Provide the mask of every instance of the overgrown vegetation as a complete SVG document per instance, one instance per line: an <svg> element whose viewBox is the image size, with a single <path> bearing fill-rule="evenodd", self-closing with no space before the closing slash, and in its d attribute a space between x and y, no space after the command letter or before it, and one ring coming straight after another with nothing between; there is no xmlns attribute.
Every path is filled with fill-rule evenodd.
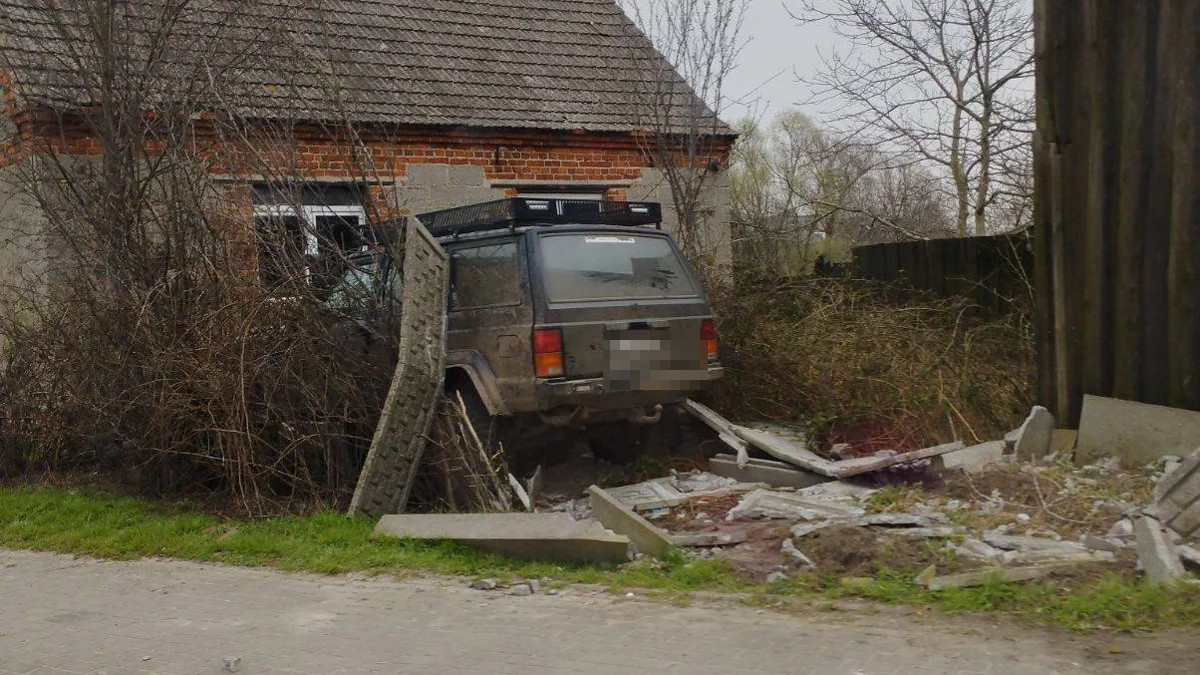
<svg viewBox="0 0 1200 675"><path fill-rule="evenodd" d="M988 440L1018 424L1035 394L1034 346L1030 327L1021 313L985 321L962 299L895 302L885 285L855 280L790 278L779 280L744 279L716 296L723 360L730 371L716 392L719 409L737 418L801 422L827 445L846 441L865 450L909 448L962 438L969 442Z"/></svg>
<svg viewBox="0 0 1200 675"><path fill-rule="evenodd" d="M522 562L476 552L451 544L369 538L374 524L332 513L258 520L223 520L182 504L150 503L92 492L48 489L0 488L0 546L120 559L134 559L154 556L330 574L358 572L398 575L433 573L472 578L550 579L549 585L602 584L615 591L640 590L684 602L691 593L710 591L741 594L752 604L787 610L791 603L855 597L893 604L924 606L950 612L1006 612L1037 623L1081 631L1108 629L1129 631L1200 625L1200 589L1194 586L1160 587L1144 585L1116 575L1095 579L1059 578L1027 585L995 584L978 588L931 592L914 584L908 570L887 571L869 579L844 579L810 574L764 586L735 575L720 561L690 561L680 554L664 562L641 562L615 569Z"/></svg>

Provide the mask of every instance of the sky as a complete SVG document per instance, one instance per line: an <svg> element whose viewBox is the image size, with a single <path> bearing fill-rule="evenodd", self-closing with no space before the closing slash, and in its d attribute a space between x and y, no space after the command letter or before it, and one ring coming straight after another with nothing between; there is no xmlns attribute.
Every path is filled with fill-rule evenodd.
<svg viewBox="0 0 1200 675"><path fill-rule="evenodd" d="M723 116L730 122L752 115L766 120L776 113L798 106L812 115L817 111L800 106L808 96L808 90L797 81L797 76L810 75L820 68L820 52L831 50L837 43L827 27L797 25L788 12L788 8L796 9L797 0L751 0L742 34L748 41L741 56L741 62L734 72L727 88L730 98L744 98L747 104L735 104Z"/></svg>

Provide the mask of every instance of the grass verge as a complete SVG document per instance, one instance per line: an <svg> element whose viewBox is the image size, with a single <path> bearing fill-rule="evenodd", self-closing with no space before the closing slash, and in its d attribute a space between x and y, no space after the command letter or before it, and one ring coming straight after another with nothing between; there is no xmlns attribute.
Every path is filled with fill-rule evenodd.
<svg viewBox="0 0 1200 675"><path fill-rule="evenodd" d="M884 574L872 579L849 580L807 575L765 586L736 576L718 561L688 561L681 555L666 561L609 568L522 562L477 552L447 542L433 543L369 538L374 524L331 513L250 521L223 520L182 504L160 504L83 490L0 488L0 547L58 552L124 560L155 556L329 574L354 573L409 575L428 573L479 578L549 578L560 584L601 584L613 590L640 589L679 599L698 591L742 594L758 605L774 606L792 598L827 598L858 597L886 603L924 606L950 612L1005 612L1040 623L1082 632L1104 629L1128 631L1200 626L1200 589L1194 586L1154 587L1113 576L1085 581L1059 580L1024 585L998 584L978 588L931 592L910 582L911 575Z"/></svg>

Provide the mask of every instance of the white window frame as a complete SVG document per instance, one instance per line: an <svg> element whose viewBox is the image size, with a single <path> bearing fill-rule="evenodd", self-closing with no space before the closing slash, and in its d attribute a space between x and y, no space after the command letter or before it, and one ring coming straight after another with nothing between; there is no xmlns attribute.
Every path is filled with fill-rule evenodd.
<svg viewBox="0 0 1200 675"><path fill-rule="evenodd" d="M255 218L288 217L299 217L304 228L306 255L315 256L320 255L319 242L316 229L316 218L323 216L358 216L362 224L366 225L367 221L365 208L361 206L303 206L298 209L291 205L265 205L255 207L254 214Z"/></svg>

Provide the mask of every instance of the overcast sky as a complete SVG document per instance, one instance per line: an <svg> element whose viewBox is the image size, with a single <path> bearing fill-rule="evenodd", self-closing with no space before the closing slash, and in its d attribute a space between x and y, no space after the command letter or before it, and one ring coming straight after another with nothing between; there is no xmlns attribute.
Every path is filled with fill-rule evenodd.
<svg viewBox="0 0 1200 675"><path fill-rule="evenodd" d="M797 74L811 75L820 65L819 49L826 52L835 45L828 28L813 26L800 27L788 14L787 6L795 7L795 0L751 0L744 29L744 35L749 41L743 52L741 62L727 89L731 99L747 96L757 98L757 106L734 106L724 115L730 122L749 115L755 107L759 115L766 119L776 112L790 108L802 102L808 95L807 89L796 81Z"/></svg>

